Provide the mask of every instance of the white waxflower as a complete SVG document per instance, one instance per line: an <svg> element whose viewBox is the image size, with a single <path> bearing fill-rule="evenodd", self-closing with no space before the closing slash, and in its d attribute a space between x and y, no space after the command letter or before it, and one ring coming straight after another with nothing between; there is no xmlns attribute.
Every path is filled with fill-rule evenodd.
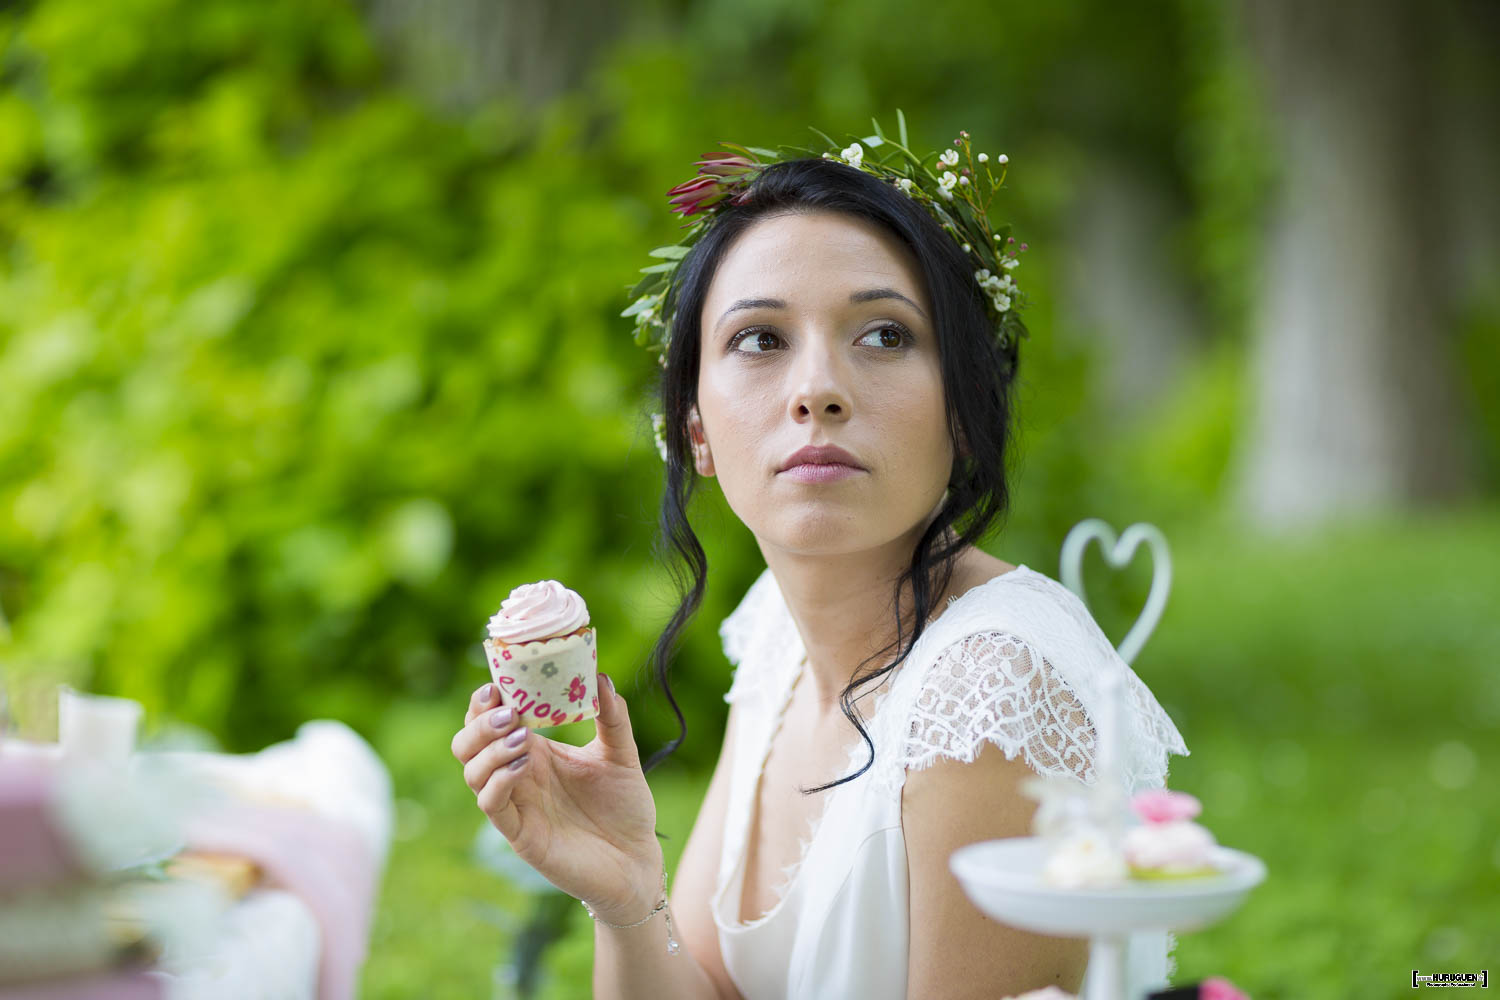
<svg viewBox="0 0 1500 1000"><path fill-rule="evenodd" d="M664 435L665 425L665 419L663 414L658 413L652 415L653 432L657 449L663 461L667 461L668 457L667 448Z"/></svg>
<svg viewBox="0 0 1500 1000"><path fill-rule="evenodd" d="M951 198L951 192L958 182L958 177L953 171L944 171L940 179L940 186L942 190L949 193Z"/></svg>
<svg viewBox="0 0 1500 1000"><path fill-rule="evenodd" d="M983 163L988 162L989 157L987 153L980 152L977 157L979 163Z"/></svg>
<svg viewBox="0 0 1500 1000"><path fill-rule="evenodd" d="M962 185L967 185L970 183L969 179L967 175L964 175L959 177L959 183Z"/></svg>
<svg viewBox="0 0 1500 1000"><path fill-rule="evenodd" d="M1009 310L1011 306L1011 301L1010 297L1002 294L994 295L992 300L996 308L997 312L1003 313Z"/></svg>
<svg viewBox="0 0 1500 1000"><path fill-rule="evenodd" d="M910 193L913 187L913 182L908 178L901 178L899 181L899 186L901 190L907 193Z"/></svg>
<svg viewBox="0 0 1500 1000"><path fill-rule="evenodd" d="M969 243L964 243L961 247L962 251L966 253L971 252L972 248Z"/></svg>
<svg viewBox="0 0 1500 1000"><path fill-rule="evenodd" d="M956 149L948 149L939 155L939 162L946 166L955 166L959 161L959 155Z"/></svg>
<svg viewBox="0 0 1500 1000"><path fill-rule="evenodd" d="M1008 257L1001 261L1001 266L1008 271L1019 265L1019 259L1015 257Z"/></svg>
<svg viewBox="0 0 1500 1000"><path fill-rule="evenodd" d="M987 268L976 271L974 275L977 280L982 283L991 276L992 272Z"/></svg>
<svg viewBox="0 0 1500 1000"><path fill-rule="evenodd" d="M857 142L852 144L841 152L842 158L849 164L857 168L861 166L864 151L862 146Z"/></svg>
<svg viewBox="0 0 1500 1000"><path fill-rule="evenodd" d="M1008 156L1005 154L1000 154L997 158L997 162L1001 164L1008 163Z"/></svg>

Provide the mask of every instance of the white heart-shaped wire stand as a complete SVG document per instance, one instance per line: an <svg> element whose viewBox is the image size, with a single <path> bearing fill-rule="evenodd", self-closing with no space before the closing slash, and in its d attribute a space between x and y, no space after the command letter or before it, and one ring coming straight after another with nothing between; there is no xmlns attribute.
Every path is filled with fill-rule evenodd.
<svg viewBox="0 0 1500 1000"><path fill-rule="evenodd" d="M1065 539L1060 558L1061 582L1088 606L1081 571L1082 558L1089 541L1099 540L1106 564L1118 570L1130 564L1137 549L1144 541L1152 553L1152 583L1142 612L1117 648L1120 658L1131 664L1160 621L1171 585L1171 561L1165 537L1154 525L1142 522L1131 525L1117 538L1112 528L1103 520L1095 518L1078 522Z"/></svg>
<svg viewBox="0 0 1500 1000"><path fill-rule="evenodd" d="M1044 934L1088 935L1090 954L1082 997L1086 1000L1144 1000L1138 995L1126 996L1127 960L1131 935L1139 930L1171 928L1188 930L1218 921L1238 906L1250 889L1265 878L1265 864L1251 855L1220 849L1229 862L1220 877L1189 883L1134 884L1107 890L1075 890L1046 885L1039 876L1046 849L1042 841L1034 837L983 842L963 847L950 856L950 867L975 905L995 919ZM1116 570L1129 564L1142 541L1153 551L1153 577L1144 609L1117 649L1122 661L1131 662L1161 619L1171 582L1171 560L1163 533L1149 523L1132 524L1118 539L1107 522L1093 518L1076 524L1064 541L1061 558L1061 582L1087 605L1080 567L1087 542L1099 539L1106 562ZM1117 731L1121 678L1107 675L1100 715L1100 752L1096 765L1102 774L1118 766L1120 737Z"/></svg>

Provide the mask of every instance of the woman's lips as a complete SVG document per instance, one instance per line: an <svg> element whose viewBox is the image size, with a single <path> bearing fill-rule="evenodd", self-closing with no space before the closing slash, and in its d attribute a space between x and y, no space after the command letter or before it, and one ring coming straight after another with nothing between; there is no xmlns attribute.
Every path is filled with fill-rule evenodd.
<svg viewBox="0 0 1500 1000"><path fill-rule="evenodd" d="M784 470L779 474L798 482L811 483L823 483L837 481L863 473L864 470L841 464L800 464Z"/></svg>

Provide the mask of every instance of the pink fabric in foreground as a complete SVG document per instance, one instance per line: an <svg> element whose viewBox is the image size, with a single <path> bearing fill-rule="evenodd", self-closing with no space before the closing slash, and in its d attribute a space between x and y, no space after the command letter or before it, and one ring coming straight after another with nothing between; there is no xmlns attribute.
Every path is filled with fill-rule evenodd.
<svg viewBox="0 0 1500 1000"><path fill-rule="evenodd" d="M76 854L67 833L53 816L51 806L54 794L56 766L50 760L0 759L0 894L16 892L51 882L67 881L86 872L86 867Z"/></svg>
<svg viewBox="0 0 1500 1000"><path fill-rule="evenodd" d="M355 1000L359 971L368 952L368 931L380 875L365 841L352 826L305 810L259 804L223 803L190 818L184 835L189 849L240 855L261 864L269 883L297 894L310 908L322 932L319 983L319 1000Z"/></svg>
<svg viewBox="0 0 1500 1000"><path fill-rule="evenodd" d="M115 972L80 978L76 977L60 981L0 986L0 1000L162 1000L169 995L169 986L158 972L124 970Z"/></svg>

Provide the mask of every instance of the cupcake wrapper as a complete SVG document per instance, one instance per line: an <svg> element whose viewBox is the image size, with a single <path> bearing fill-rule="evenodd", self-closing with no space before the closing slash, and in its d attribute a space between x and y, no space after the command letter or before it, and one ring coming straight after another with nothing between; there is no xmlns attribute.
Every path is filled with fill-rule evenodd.
<svg viewBox="0 0 1500 1000"><path fill-rule="evenodd" d="M531 642L509 643L487 638L483 644L492 679L501 693L504 704L515 708L523 726L534 729L547 728L596 717L598 712L597 683L597 648L594 628L586 626L566 636Z"/></svg>

